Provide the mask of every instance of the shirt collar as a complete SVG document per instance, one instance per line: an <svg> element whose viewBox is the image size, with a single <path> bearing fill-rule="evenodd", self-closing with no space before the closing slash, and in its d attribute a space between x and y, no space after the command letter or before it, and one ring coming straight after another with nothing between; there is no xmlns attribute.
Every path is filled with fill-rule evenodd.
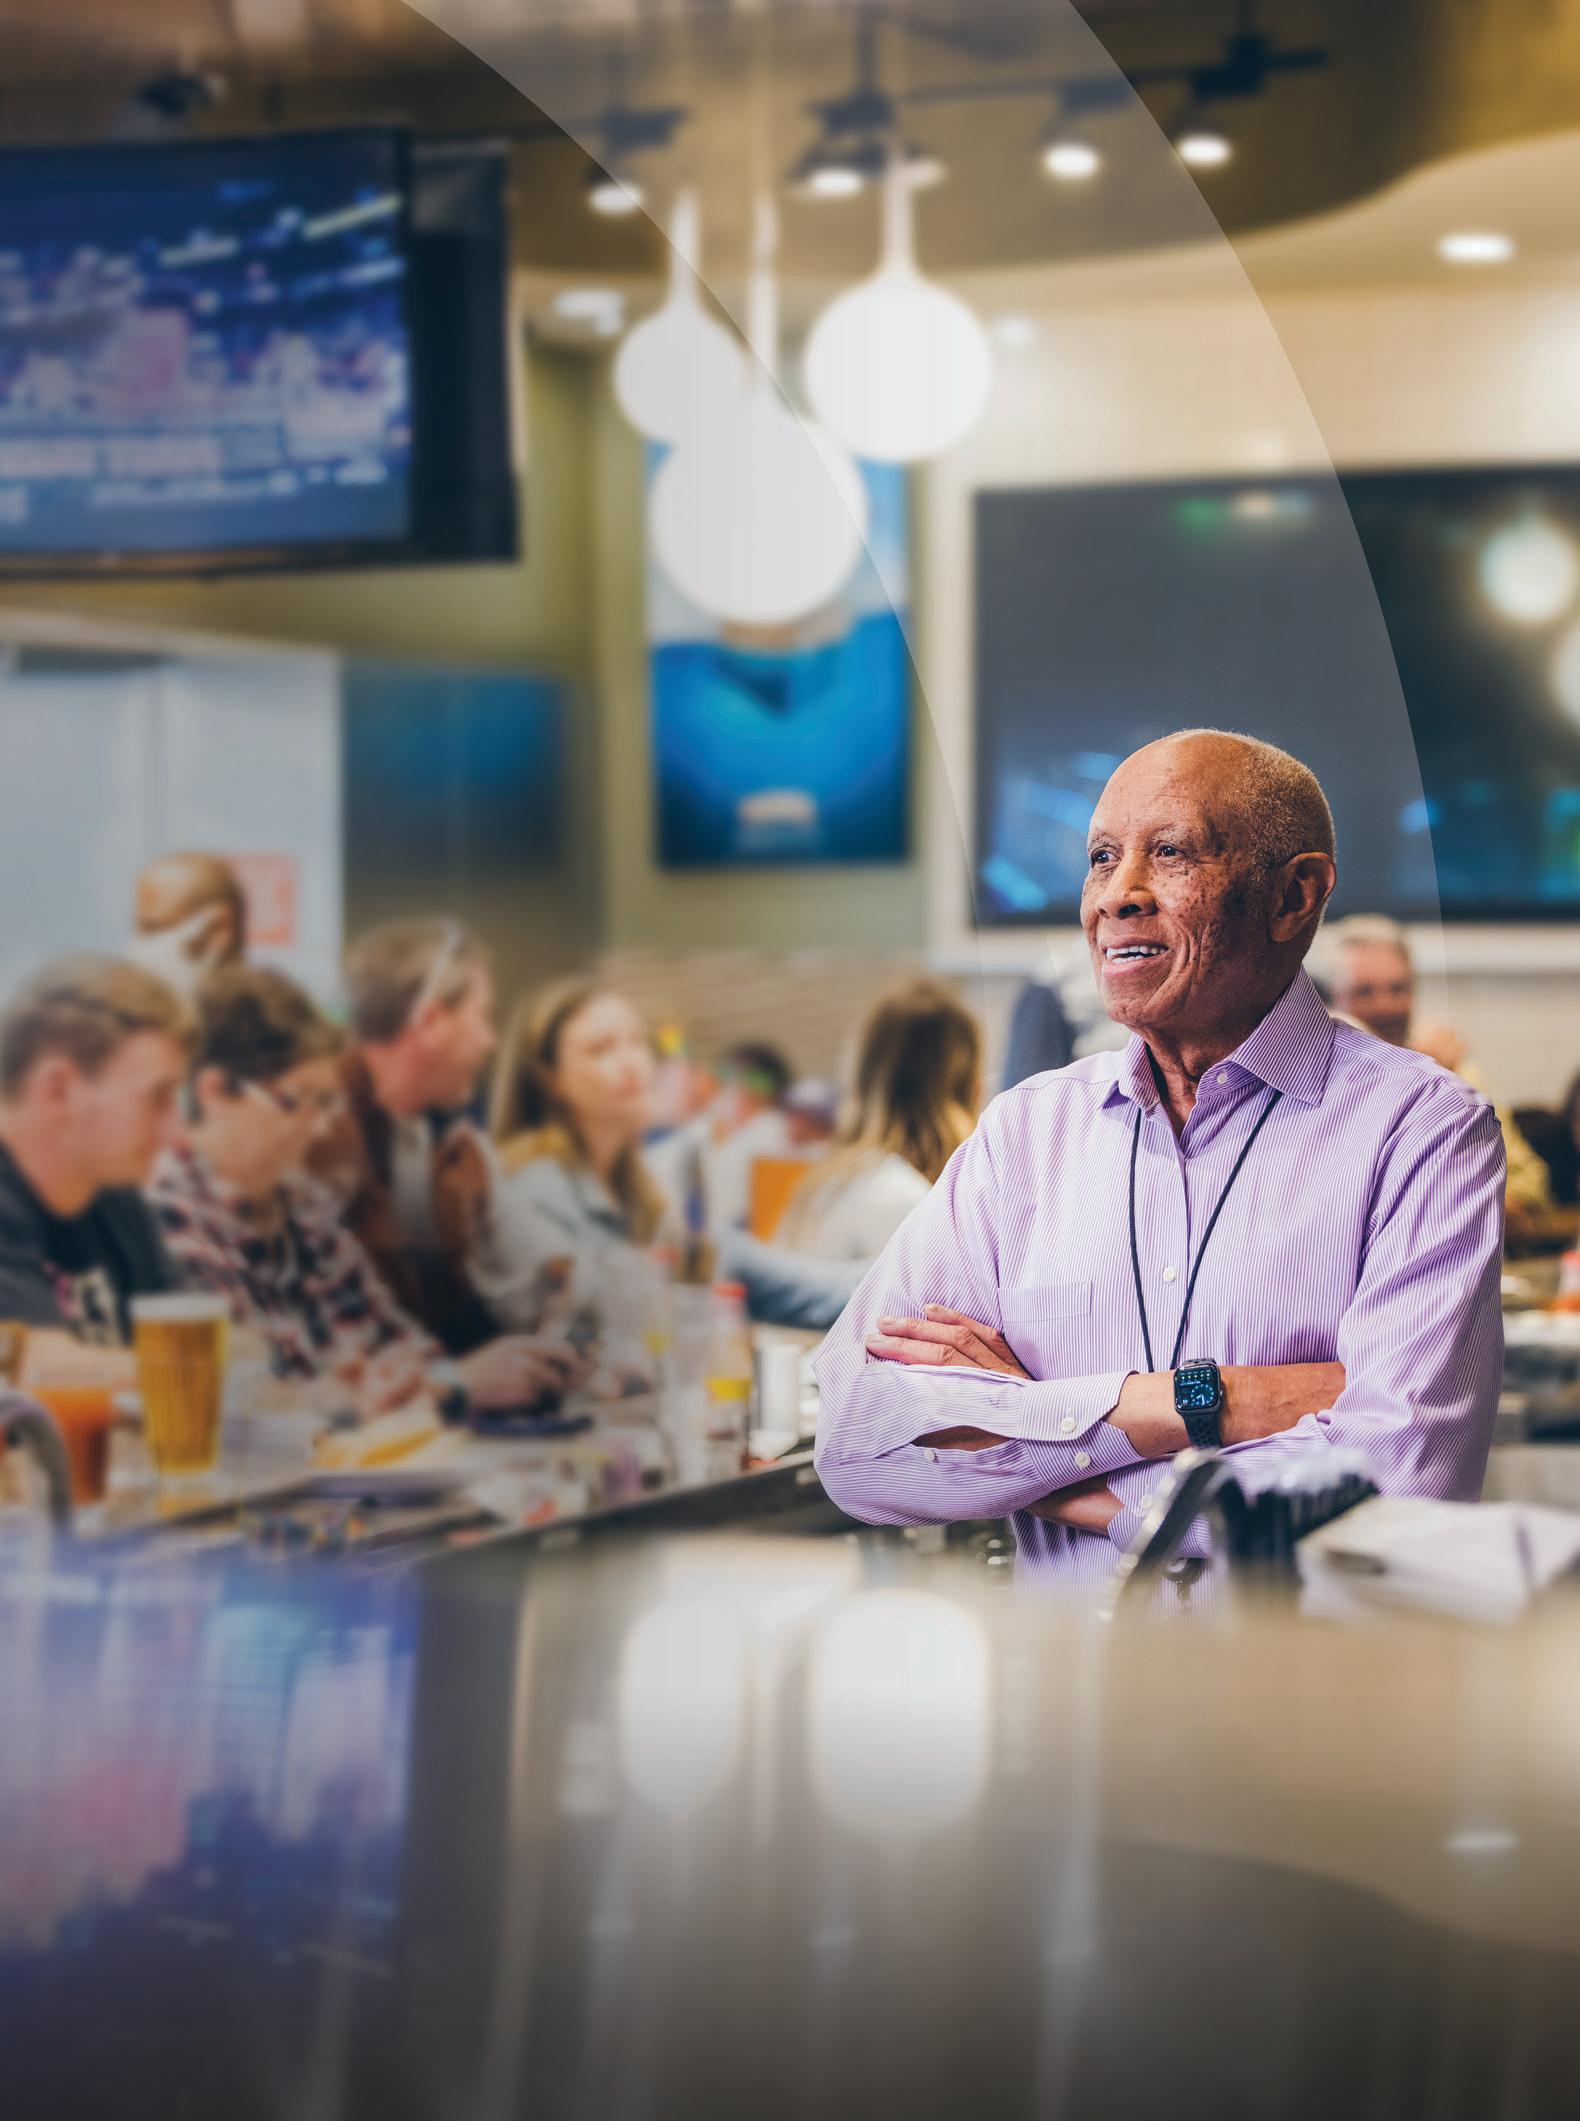
<svg viewBox="0 0 1580 2121"><path fill-rule="evenodd" d="M1335 1037L1334 1022L1309 976L1302 969L1276 1004L1246 1038L1219 1066L1224 1069L1235 1068L1298 1102L1314 1106L1322 1101ZM1121 1094L1148 1110L1160 1100L1146 1045L1135 1035L1117 1055L1110 1097Z"/></svg>

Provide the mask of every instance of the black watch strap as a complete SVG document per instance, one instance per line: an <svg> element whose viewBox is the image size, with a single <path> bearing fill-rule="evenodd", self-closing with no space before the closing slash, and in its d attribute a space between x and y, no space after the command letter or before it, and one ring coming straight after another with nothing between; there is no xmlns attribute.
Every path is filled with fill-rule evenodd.
<svg viewBox="0 0 1580 2121"><path fill-rule="evenodd" d="M1173 1374L1174 1403L1184 1425L1190 1444L1195 1448L1217 1450L1222 1444L1221 1418L1224 1402L1222 1379L1218 1364L1212 1359L1191 1359L1181 1364Z"/></svg>

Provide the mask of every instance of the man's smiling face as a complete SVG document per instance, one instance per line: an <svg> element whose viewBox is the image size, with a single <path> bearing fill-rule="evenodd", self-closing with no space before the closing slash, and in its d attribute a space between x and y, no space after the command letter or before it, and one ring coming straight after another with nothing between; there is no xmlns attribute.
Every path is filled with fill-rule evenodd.
<svg viewBox="0 0 1580 2121"><path fill-rule="evenodd" d="M1132 1030L1177 1039L1206 1035L1240 1018L1282 976L1269 930L1271 887L1235 803L1236 757L1225 741L1202 735L1152 744L1123 763L1106 786L1091 823L1081 916L1103 1005L1110 1018Z"/></svg>

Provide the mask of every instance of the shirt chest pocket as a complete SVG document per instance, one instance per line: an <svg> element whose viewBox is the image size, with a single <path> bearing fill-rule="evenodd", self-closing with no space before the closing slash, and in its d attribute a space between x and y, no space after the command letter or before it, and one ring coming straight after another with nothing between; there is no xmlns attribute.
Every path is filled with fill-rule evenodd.
<svg viewBox="0 0 1580 2121"><path fill-rule="evenodd" d="M1082 1373L1090 1323L1093 1285L1089 1280L1009 1287L1000 1291L1000 1314L1004 1336L1027 1370L1036 1378Z"/></svg>

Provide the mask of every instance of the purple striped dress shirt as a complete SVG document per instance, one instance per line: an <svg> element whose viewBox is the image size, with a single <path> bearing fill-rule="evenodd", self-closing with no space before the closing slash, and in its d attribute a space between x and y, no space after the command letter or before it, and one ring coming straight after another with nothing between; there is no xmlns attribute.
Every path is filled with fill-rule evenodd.
<svg viewBox="0 0 1580 2121"><path fill-rule="evenodd" d="M1022 1577L1095 1598L1140 1530L1140 1511L1159 1474L1106 1419L1128 1374L1146 1368L1128 1241L1129 1162L1138 1107L1137 1238L1155 1361L1169 1362L1195 1246L1271 1088L1282 1093L1227 1199L1195 1286L1182 1355L1244 1366L1340 1360L1348 1381L1333 1406L1278 1437L1233 1448L1242 1477L1259 1484L1335 1447L1360 1454L1382 1492L1471 1499L1480 1493L1503 1357L1500 1300L1504 1151L1491 1104L1436 1063L1333 1020L1303 971L1245 1042L1203 1079L1183 1134L1175 1137L1141 1041L1034 1078L999 1097L863 1281L817 1357L822 1403L815 1460L827 1491L849 1514L871 1523L913 1525L1012 1515ZM880 1315L917 1316L928 1303L943 1303L1001 1329L1032 1380L879 1362L863 1346ZM1027 1505L1101 1473L1123 1507L1105 1536L1044 1523ZM976 1452L921 1447L917 1437L969 1425L1007 1438Z"/></svg>

